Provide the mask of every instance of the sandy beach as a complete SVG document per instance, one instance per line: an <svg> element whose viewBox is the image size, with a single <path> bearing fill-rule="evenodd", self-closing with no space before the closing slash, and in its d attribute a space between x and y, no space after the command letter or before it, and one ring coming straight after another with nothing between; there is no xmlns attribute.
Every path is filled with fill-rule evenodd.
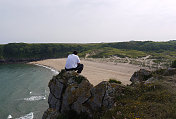
<svg viewBox="0 0 176 119"><path fill-rule="evenodd" d="M81 63L84 64L84 68L81 74L82 75L86 77L90 82L91 83L95 86L96 85L102 81L106 81L110 79L115 79L122 82L122 83L126 85L131 83L130 80L131 77L134 72L140 69L140 67L126 63L119 63L115 65L115 64L108 63L104 63L92 61L85 60L81 59ZM66 61L66 58L63 58L59 59L50 59L39 61L34 62L30 62L30 64L38 64L47 66L55 69L59 71L62 69L64 69Z"/></svg>

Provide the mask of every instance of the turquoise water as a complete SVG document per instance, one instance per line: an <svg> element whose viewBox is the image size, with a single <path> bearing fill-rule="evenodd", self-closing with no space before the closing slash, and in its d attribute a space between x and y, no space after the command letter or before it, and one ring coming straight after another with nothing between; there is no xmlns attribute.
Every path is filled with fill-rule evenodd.
<svg viewBox="0 0 176 119"><path fill-rule="evenodd" d="M48 84L49 80L51 79L54 74L51 70L41 67L32 65L24 64L1 64L0 67L0 119L5 119L13 117L13 119L41 119L42 117L43 112L48 108L47 98L49 93Z"/></svg>

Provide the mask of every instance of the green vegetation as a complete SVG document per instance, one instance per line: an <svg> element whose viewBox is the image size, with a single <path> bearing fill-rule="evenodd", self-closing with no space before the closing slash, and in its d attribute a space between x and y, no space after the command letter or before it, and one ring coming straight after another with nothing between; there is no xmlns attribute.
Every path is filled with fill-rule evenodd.
<svg viewBox="0 0 176 119"><path fill-rule="evenodd" d="M11 44L4 45L3 48L3 57L7 60L13 61L28 60L36 60L50 58L58 58L65 57L74 50L80 51L85 49L81 46L77 44L34 44L16 43L9 43Z"/></svg>
<svg viewBox="0 0 176 119"><path fill-rule="evenodd" d="M0 45L0 60L4 59L3 58L3 47L4 46Z"/></svg>
<svg viewBox="0 0 176 119"><path fill-rule="evenodd" d="M114 83L121 84L123 82L119 81L118 81L114 79L109 79L109 83Z"/></svg>
<svg viewBox="0 0 176 119"><path fill-rule="evenodd" d="M111 47L119 49L124 49L135 50L148 52L152 51L152 52L154 51L160 53L158 52L169 51L175 51L176 49L176 41L174 40L175 41L161 42L157 42L147 41L141 42L143 41L136 41L126 42L110 43L104 44L101 46L106 47Z"/></svg>
<svg viewBox="0 0 176 119"><path fill-rule="evenodd" d="M107 112L105 114L102 118L103 119L112 119L113 117L119 119L123 119L125 118L130 119L134 119L138 118L143 119L164 119L168 118L172 119L176 118L176 93L170 89L171 84L166 83L164 80L163 81L152 83L154 84L149 84L145 85L143 84L139 84L134 87L132 87L128 86L123 92L123 95L118 96L116 100L117 100L117 106L114 107L114 108Z"/></svg>
<svg viewBox="0 0 176 119"><path fill-rule="evenodd" d="M75 81L79 84L84 80L86 79L82 76L80 75L77 76L77 74L74 78Z"/></svg>
<svg viewBox="0 0 176 119"><path fill-rule="evenodd" d="M174 60L171 65L172 68L176 68L176 60Z"/></svg>
<svg viewBox="0 0 176 119"><path fill-rule="evenodd" d="M118 49L109 47L105 47L103 48L88 50L87 52L83 52L85 53L80 55L83 56L85 56L88 52L89 56L89 57L96 58L107 58L113 56L117 56L122 58L127 57L133 58L142 57L146 56L147 54L141 51L133 50Z"/></svg>
<svg viewBox="0 0 176 119"><path fill-rule="evenodd" d="M84 44L62 44L56 43L42 44L36 44L16 43L11 43L4 45L0 45L0 59L4 59L8 62L9 61L27 61L44 59L53 58L60 58L67 57L68 54L72 53L73 50L77 50L79 53L78 55L81 57L102 58L108 58L112 56L117 56L123 58L127 57L132 58L137 58L144 57L151 54L151 58L156 59L158 59L154 62L160 62L160 60L167 60L167 62L173 61L176 57L176 41L161 42L143 41L145 42L139 41L130 41L132 42L128 42L108 43L104 43Z"/></svg>
<svg viewBox="0 0 176 119"><path fill-rule="evenodd" d="M176 58L176 51L164 51L160 53L154 52L148 52L148 55L149 53L152 57L150 58L154 59L161 60L167 60L165 59L170 60L172 60Z"/></svg>

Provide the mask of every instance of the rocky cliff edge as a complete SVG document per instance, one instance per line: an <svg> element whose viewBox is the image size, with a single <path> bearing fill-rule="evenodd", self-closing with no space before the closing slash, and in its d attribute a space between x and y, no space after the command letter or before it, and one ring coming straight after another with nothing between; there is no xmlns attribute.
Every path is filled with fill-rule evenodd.
<svg viewBox="0 0 176 119"><path fill-rule="evenodd" d="M111 83L107 81L104 81L100 83L94 87L93 86L84 76L80 75L73 71L68 71L62 70L58 75L53 77L50 81L48 87L49 85L50 93L48 99L49 108L44 112L42 119L60 119L59 116L64 114L68 115L70 111L71 111L79 115L82 113L86 114L88 118L94 118L95 115L100 115L116 106L116 108L118 104L116 104L117 98L122 96L125 95L125 91L127 87L137 87L138 84L143 84L150 88L153 85L147 85L161 79L162 79L163 76L171 76L171 74L174 82L176 78L172 76L176 74L176 69L170 68L171 69L159 70L153 72L142 69L134 73L130 80L133 83L129 86L125 86L117 83ZM170 80L167 80L167 82L170 82L171 78ZM173 84L172 82L169 86Z"/></svg>
<svg viewBox="0 0 176 119"><path fill-rule="evenodd" d="M93 87L93 86L86 78L81 75L78 75L76 72L72 71L68 71L62 70L58 75L53 77L50 81L48 87L49 85L50 93L48 99L49 108L45 112L42 118L43 119L55 119L61 114L71 110L76 112L77 114L84 113L85 113L91 117L96 113L101 110L106 110L112 108L115 102L115 96L119 94L120 94L124 87L125 86L115 83L110 83L106 81L100 82L97 86Z"/></svg>

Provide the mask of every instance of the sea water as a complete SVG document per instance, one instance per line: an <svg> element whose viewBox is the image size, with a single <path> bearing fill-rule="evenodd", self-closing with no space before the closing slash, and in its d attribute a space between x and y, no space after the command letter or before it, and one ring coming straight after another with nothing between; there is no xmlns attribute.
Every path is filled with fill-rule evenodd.
<svg viewBox="0 0 176 119"><path fill-rule="evenodd" d="M48 84L49 80L51 79L54 74L55 76L57 72L54 72L49 69L39 66L32 65L26 64L1 64L0 67L0 119L11 119L9 118L18 119L41 119L44 112L48 107L47 98L49 93Z"/></svg>

